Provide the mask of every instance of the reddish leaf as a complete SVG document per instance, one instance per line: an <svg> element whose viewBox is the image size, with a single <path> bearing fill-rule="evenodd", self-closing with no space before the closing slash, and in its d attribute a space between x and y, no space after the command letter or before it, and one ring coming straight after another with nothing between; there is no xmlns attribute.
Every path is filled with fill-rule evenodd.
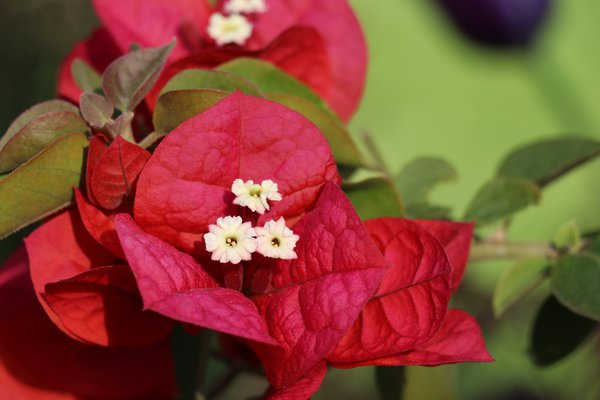
<svg viewBox="0 0 600 400"><path fill-rule="evenodd" d="M75 198L82 221L89 234L97 241L105 247L119 259L125 260L125 256L122 249L112 218L114 214L108 215L88 202L79 190L75 189ZM124 212L124 210L119 211Z"/></svg>
<svg viewBox="0 0 600 400"><path fill-rule="evenodd" d="M135 279L129 267L124 265L95 268L67 279L45 285L45 299L49 306L60 319L63 325L77 336L89 343L104 346L145 346L164 339L171 332L172 322L150 311L142 311L142 300L137 289Z"/></svg>
<svg viewBox="0 0 600 400"><path fill-rule="evenodd" d="M448 221L434 220L418 220L417 223L424 228L439 241L443 246L453 269L452 284L452 290L456 291L462 279L467 265L472 238L473 227L473 223L461 223Z"/></svg>
<svg viewBox="0 0 600 400"><path fill-rule="evenodd" d="M176 36L184 36L171 54L171 59L179 58L187 54L185 46L186 40L193 30L199 42L202 33L206 26L211 10L209 2L205 0L94 0L94 6L97 14L118 45L123 54L128 52L132 44L136 44L144 48L162 46L168 43Z"/></svg>
<svg viewBox="0 0 600 400"><path fill-rule="evenodd" d="M371 236L392 266L386 275L376 294L365 307L359 318L328 357L329 361L337 366L348 363L352 364L386 356L409 350L427 341L437 332L444 317L450 296L451 275L452 269L440 243L416 223L408 220L393 218L382 218L368 221L365 224Z"/></svg>
<svg viewBox="0 0 600 400"><path fill-rule="evenodd" d="M115 222L123 248L136 278L143 298L145 307L156 311L173 319L268 344L276 344L268 334L266 326L253 303L239 292L229 289L220 288L217 284L192 257L179 251L157 238L143 232L127 214L122 214L115 217Z"/></svg>
<svg viewBox="0 0 600 400"><path fill-rule="evenodd" d="M117 136L102 156L97 162L92 172L90 186L93 196L101 207L108 209L114 209L120 206L124 197L129 195L132 191L139 175L146 162L150 158L150 153L142 148L125 140L121 136Z"/></svg>
<svg viewBox="0 0 600 400"><path fill-rule="evenodd" d="M71 72L71 66L75 59L81 59L87 63L93 68L100 73L115 59L122 54L105 28L101 28L94 31L89 38L76 44L60 67L58 85L57 90L60 97L67 99L75 103L78 102L82 91L75 82Z"/></svg>
<svg viewBox="0 0 600 400"><path fill-rule="evenodd" d="M366 73L367 55L365 39L359 23L356 16L346 0L297 0L293 2L276 1L268 2L268 12L256 15L253 35L245 47L252 50L259 49L270 43L285 30L292 26L305 26L312 27L318 31L323 38L326 46L333 81L330 92L326 95L325 99L345 122L350 119L358 105L363 91ZM226 0L220 0L221 8Z"/></svg>
<svg viewBox="0 0 600 400"><path fill-rule="evenodd" d="M272 179L278 184L283 197L273 212L265 214L264 218L277 218L280 214L290 220L298 219L313 205L323 184L330 179L339 182L336 166L327 141L314 125L298 113L270 101L235 93L204 113L189 120L170 133L157 148L144 169L138 182L135 206L136 221L148 232L189 252L199 249L203 252L202 235L208 231L208 226L224 215L238 215L242 208L232 205L231 185L236 178L257 180Z"/></svg>
<svg viewBox="0 0 600 400"><path fill-rule="evenodd" d="M35 296L27 270L27 255L22 247L0 269L0 327L0 383L0 398L7 399L71 400L75 398L115 399L132 399L151 398L160 400L173 398L176 387L168 340L141 348L107 348L86 345L71 339L58 330L45 314Z"/></svg>
<svg viewBox="0 0 600 400"><path fill-rule="evenodd" d="M303 378L290 387L283 388L278 390L273 388L270 388L265 397L268 400L305 400L307 399L318 390L327 371L327 366L325 362L321 362Z"/></svg>
<svg viewBox="0 0 600 400"><path fill-rule="evenodd" d="M278 262L272 269L271 287L266 293L254 297L254 301L267 321L271 335L277 339L283 349L256 346L256 350L264 365L271 384L277 388L284 388L294 384L316 366L330 352L359 315L363 307L374 293L388 268L388 264L371 239L348 199L336 185L330 182L326 184L315 207L293 230L301 237L296 250L298 256L297 260Z"/></svg>
<svg viewBox="0 0 600 400"><path fill-rule="evenodd" d="M355 365L348 365L343 367L351 367L369 365L393 366L398 365L415 365L434 366L445 364L468 362L490 362L494 360L487 351L480 329L476 320L465 312L456 308L448 311L440 330L426 343L410 351L400 354L371 361L367 363L359 363Z"/></svg>

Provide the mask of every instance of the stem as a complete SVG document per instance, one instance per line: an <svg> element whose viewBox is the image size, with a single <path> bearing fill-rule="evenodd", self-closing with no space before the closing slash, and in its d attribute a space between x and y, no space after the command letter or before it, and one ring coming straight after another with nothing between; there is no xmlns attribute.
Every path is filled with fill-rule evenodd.
<svg viewBox="0 0 600 400"><path fill-rule="evenodd" d="M530 257L541 257L549 259L555 259L560 256L559 252L548 243L542 242L503 242L485 241L483 242L474 242L471 249L470 262L476 262L493 260L512 259L516 259Z"/></svg>
<svg viewBox="0 0 600 400"><path fill-rule="evenodd" d="M157 141L162 138L166 136L166 134L157 132L152 132L139 142L139 146L145 149L146 149L153 145Z"/></svg>

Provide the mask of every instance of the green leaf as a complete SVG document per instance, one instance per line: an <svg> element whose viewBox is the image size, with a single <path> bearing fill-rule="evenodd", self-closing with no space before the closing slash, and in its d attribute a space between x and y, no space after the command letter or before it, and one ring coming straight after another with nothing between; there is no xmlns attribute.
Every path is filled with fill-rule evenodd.
<svg viewBox="0 0 600 400"><path fill-rule="evenodd" d="M451 209L447 207L431 205L427 203L415 203L417 204L406 205L406 215L414 219L438 219L445 220L450 219L451 213Z"/></svg>
<svg viewBox="0 0 600 400"><path fill-rule="evenodd" d="M345 183L342 188L349 198L360 217L364 220L381 217L403 217L405 214L402 202L392 182L382 177L377 177L354 183Z"/></svg>
<svg viewBox="0 0 600 400"><path fill-rule="evenodd" d="M174 129L179 125L192 117L207 110L230 94L227 92L210 89L194 89L190 90L181 90L168 92L159 97L154 111L153 120L155 130L160 133L167 133Z"/></svg>
<svg viewBox="0 0 600 400"><path fill-rule="evenodd" d="M379 366L375 368L376 382L379 394L381 400L402 400L404 388L406 382L405 377L405 367L401 366L395 367L386 367Z"/></svg>
<svg viewBox="0 0 600 400"><path fill-rule="evenodd" d="M311 102L291 94L279 93L272 93L267 96L269 99L288 107L302 114L317 126L327 139L332 149L335 160L340 164L359 167L368 165L367 164L343 122L333 113L324 107L318 106Z"/></svg>
<svg viewBox="0 0 600 400"><path fill-rule="evenodd" d="M198 373L200 346L200 342L197 337L189 334L178 324L174 328L171 338L171 345L173 358L175 365L175 370L180 400L196 400L196 381Z"/></svg>
<svg viewBox="0 0 600 400"><path fill-rule="evenodd" d="M442 159L430 157L423 157L415 160L406 165L397 176L396 182L406 204L417 204L427 202L431 191L436 186L442 183L457 181L458 175L453 166L446 161Z"/></svg>
<svg viewBox="0 0 600 400"><path fill-rule="evenodd" d="M84 157L84 150L88 143L86 136L82 134L67 134L57 139L32 159L12 172L0 182L0 237L10 234L70 204L72 199L72 188L79 185Z"/></svg>
<svg viewBox="0 0 600 400"><path fill-rule="evenodd" d="M94 129L103 129L107 123L111 121L112 116L114 109L111 103L104 97L95 93L83 93L80 98L80 109L83 117Z"/></svg>
<svg viewBox="0 0 600 400"><path fill-rule="evenodd" d="M582 254L580 255L569 255L561 258L556 266L553 270L551 277L551 285L553 293L560 302L574 312L583 316L600 321L600 259L591 254Z"/></svg>
<svg viewBox="0 0 600 400"><path fill-rule="evenodd" d="M540 366L545 366L550 365L560 360L571 353L587 338L597 325L596 322L573 313L568 309L564 307L551 295L544 303L538 312L534 324L531 340L530 351L535 363Z"/></svg>
<svg viewBox="0 0 600 400"><path fill-rule="evenodd" d="M163 69L168 57L176 42L174 39L170 44L157 48L140 49L129 53L119 58L110 64L105 71L103 77L103 86L104 92L110 101L121 111L133 111L151 89Z"/></svg>
<svg viewBox="0 0 600 400"><path fill-rule="evenodd" d="M82 91L93 93L102 92L102 76L93 68L81 59L76 58L71 65L71 73L76 83Z"/></svg>
<svg viewBox="0 0 600 400"><path fill-rule="evenodd" d="M181 72L174 76L161 91L161 95L168 92L172 91L194 89L213 89L228 92L232 92L239 90L248 95L259 97L263 97L257 88L252 83L241 77L228 72L200 69L189 69Z"/></svg>
<svg viewBox="0 0 600 400"><path fill-rule="evenodd" d="M27 161L37 154L57 138L72 133L84 133L88 131L87 125L79 115L69 111L52 111L39 116L28 123L12 136L0 150L0 173L10 171Z"/></svg>
<svg viewBox="0 0 600 400"><path fill-rule="evenodd" d="M599 156L600 152L600 142L589 139L574 137L566 137L546 140L527 145L511 153L502 163L498 171L498 176L510 176L526 178L537 183L543 187L579 166Z"/></svg>
<svg viewBox="0 0 600 400"><path fill-rule="evenodd" d="M495 288L493 296L493 305L494 313L497 317L501 316L504 312L547 279L550 268L548 260L544 258L526 258L519 261L506 270L500 278Z"/></svg>
<svg viewBox="0 0 600 400"><path fill-rule="evenodd" d="M480 225L490 224L501 220L507 218L531 205L539 202L541 198L541 189L533 183L522 178L510 177L500 177L484 185L478 192L468 208L464 218L466 220L474 220Z"/></svg>
<svg viewBox="0 0 600 400"><path fill-rule="evenodd" d="M561 250L568 250L572 252L577 252L582 245L581 234L574 220L565 224L559 228L555 235L553 243L555 247Z"/></svg>
<svg viewBox="0 0 600 400"><path fill-rule="evenodd" d="M15 135L26 125L33 120L42 115L51 112L69 111L75 114L79 113L77 107L65 101L59 100L51 100L33 106L18 116L8 129L4 135L0 140L0 149L2 149L11 138Z"/></svg>
<svg viewBox="0 0 600 400"><path fill-rule="evenodd" d="M246 58L239 58L218 67L217 70L231 73L244 78L252 83L262 92L266 94L279 93L290 94L313 103L321 107L328 108L320 97L304 84L292 77L270 63L254 59Z"/></svg>

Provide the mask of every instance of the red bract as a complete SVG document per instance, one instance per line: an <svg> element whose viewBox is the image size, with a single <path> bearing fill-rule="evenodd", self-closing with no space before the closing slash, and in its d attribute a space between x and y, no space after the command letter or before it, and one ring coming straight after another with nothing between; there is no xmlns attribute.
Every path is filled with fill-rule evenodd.
<svg viewBox="0 0 600 400"><path fill-rule="evenodd" d="M471 232L471 225L437 221L418 221L385 218L366 221L365 225L371 236L392 266L385 276L377 293L366 306L358 319L333 351L328 356L328 361L337 367L346 368L367 365L394 365L405 364L434 365L452 362L491 361L476 322L464 312L454 311L446 314L452 286L453 270L442 244L427 229L442 238L452 237L455 231ZM465 261L471 241L463 241L461 246L453 241L446 241L455 262ZM462 265L457 265L457 271L465 270Z"/></svg>
<svg viewBox="0 0 600 400"><path fill-rule="evenodd" d="M0 325L4 327L0 331L0 398L20 400L65 400L79 398L110 399L171 399L176 389L173 369L168 342L162 341L152 345L138 348L115 347L109 349L82 344L64 335L47 317L36 298L29 276L26 253L22 247L0 268Z"/></svg>
<svg viewBox="0 0 600 400"><path fill-rule="evenodd" d="M170 318L237 336L258 354L272 386L267 397L282 399L306 399L318 388L325 372L325 361L335 366L420 364L429 365L452 362L489 360L478 326L471 317L460 311L446 312L450 295L466 264L472 225L446 222L418 222L389 218L362 222L337 184L339 179L329 147L321 134L302 116L272 102L236 93L175 129L157 148L139 178L133 218L126 214L114 218L123 249L136 278L146 307ZM255 253L252 261L236 265L210 262L202 237L217 218L227 215L241 215L258 223L284 216L300 239L296 248L297 260L267 259ZM257 219L232 202L231 184L237 178L259 182L268 178L278 183L283 199Z"/></svg>
<svg viewBox="0 0 600 400"><path fill-rule="evenodd" d="M60 214L47 222L25 240L30 262L31 274L36 294L52 321L69 336L86 343L108 346L143 346L163 339L170 331L172 322L150 311L142 311L142 302L130 269L99 244L86 232L77 213L73 210Z"/></svg>
<svg viewBox="0 0 600 400"><path fill-rule="evenodd" d="M75 194L79 212L72 210L59 214L44 224L25 240L31 264L31 274L37 296L52 321L69 336L85 343L106 346L144 346L162 340L170 333L173 322L150 311L142 311L142 301L133 275L126 261L112 221L114 213L132 212L132 195L139 174L150 154L138 146L116 137L109 146L99 137L93 137L90 142L86 171L87 197L76 189Z"/></svg>
<svg viewBox="0 0 600 400"><path fill-rule="evenodd" d="M345 0L304 0L291 3L281 0L266 0L267 11L247 16L254 26L253 34L243 46L231 45L218 48L207 33L207 21L212 12L223 12L226 1L222 1L214 8L205 0L94 0L94 7L104 26L89 39L77 45L68 57L61 70L59 85L59 94L74 101L79 99L79 91L70 73L71 64L75 58L81 58L101 73L105 69L109 61L129 51L132 44L148 47L157 47L166 44L174 37L178 37L178 44L171 55L170 61L173 67L165 72L167 78L186 67L211 68L236 57L245 56L256 57L273 63L309 86L329 103L345 121L349 119L355 111L363 91L367 61L366 46L362 31L355 15Z"/></svg>

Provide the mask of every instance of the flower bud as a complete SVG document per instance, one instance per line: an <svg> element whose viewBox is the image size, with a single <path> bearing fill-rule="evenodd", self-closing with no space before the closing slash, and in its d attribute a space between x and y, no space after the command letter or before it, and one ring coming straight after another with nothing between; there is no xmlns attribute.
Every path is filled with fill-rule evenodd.
<svg viewBox="0 0 600 400"><path fill-rule="evenodd" d="M466 35L473 40L485 45L502 48L515 47L526 47L530 45L551 8L551 0L435 0L441 5L457 27Z"/></svg>

